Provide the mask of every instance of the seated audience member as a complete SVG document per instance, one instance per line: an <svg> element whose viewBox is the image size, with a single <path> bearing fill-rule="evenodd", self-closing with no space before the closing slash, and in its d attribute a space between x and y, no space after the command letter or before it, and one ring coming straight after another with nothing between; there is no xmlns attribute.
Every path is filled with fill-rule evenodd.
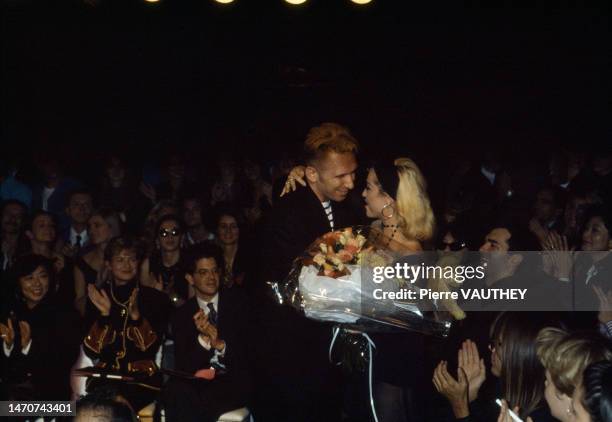
<svg viewBox="0 0 612 422"><path fill-rule="evenodd" d="M250 394L250 381L247 369L247 353L249 330L247 323L250 314L245 298L240 290L228 290L220 289L220 280L222 275L221 252L214 244L203 244L197 246L191 251L188 266L187 279L197 294L178 310L173 319L172 330L174 334L176 350L176 369L190 375L207 368L223 368L223 371L217 371L213 380L192 380L172 378L166 388L165 397L166 420L170 422L179 421L215 421L223 413L248 405Z"/></svg>
<svg viewBox="0 0 612 422"><path fill-rule="evenodd" d="M131 175L129 168L120 156L110 156L105 163L103 176L100 185L100 190L97 197L99 207L112 209L116 212L124 223L131 224L133 219L138 218L139 208L144 199L138 190L137 186Z"/></svg>
<svg viewBox="0 0 612 422"><path fill-rule="evenodd" d="M612 361L606 360L589 365L585 370L583 375L581 384L576 388L572 402L576 422L608 422L612 421Z"/></svg>
<svg viewBox="0 0 612 422"><path fill-rule="evenodd" d="M185 241L188 246L200 243L206 241L210 241L214 240L214 234L207 230L204 220L204 216L203 201L195 195L187 195L182 202L182 216L186 226Z"/></svg>
<svg viewBox="0 0 612 422"><path fill-rule="evenodd" d="M55 287L58 295L57 299L63 303L71 304L74 299L74 290L72 278L72 267L66 264L66 259L62 254L56 251L57 244L56 217L50 213L41 210L35 213L25 228L25 232L20 241L19 250L19 255L32 254L43 256L51 261L53 265L55 280Z"/></svg>
<svg viewBox="0 0 612 422"><path fill-rule="evenodd" d="M144 259L141 270L141 280L142 284L166 293L174 306L181 306L190 296L190 290L185 277L185 267L182 247L184 238L183 224L176 215L166 215L160 219L157 225L155 245L149 258Z"/></svg>
<svg viewBox="0 0 612 422"><path fill-rule="evenodd" d="M601 204L602 200L598 192L591 188L577 188L569 193L564 213L564 230L563 234L567 239L568 246L578 248L581 243L581 231L585 223L585 211L593 205Z"/></svg>
<svg viewBox="0 0 612 422"><path fill-rule="evenodd" d="M243 205L248 197L248 190L237 165L232 159L222 159L218 161L219 176L214 182L211 188L211 205L214 206L218 204L227 203L237 206Z"/></svg>
<svg viewBox="0 0 612 422"><path fill-rule="evenodd" d="M254 225L272 206L272 185L263 178L261 174L261 167L259 163L249 159L245 159L243 163L246 185L248 188L248 196L249 204L245 204L244 213L250 225Z"/></svg>
<svg viewBox="0 0 612 422"><path fill-rule="evenodd" d="M178 215L179 209L173 201L163 200L158 202L151 208L146 217L143 225L141 229L143 239L147 247L154 245L154 242L157 236L157 227L161 218L168 215ZM151 252L151 250L147 250L147 254Z"/></svg>
<svg viewBox="0 0 612 422"><path fill-rule="evenodd" d="M519 415L523 420L530 415L534 421L553 421L545 401L544 391L545 371L536 353L536 341L538 334L543 328L559 326L554 315L546 313L502 312L497 317L490 329L491 343L489 347L491 354L491 373L499 379L496 396L507 401L511 408L519 407ZM459 360L456 379L448 371L448 363L442 360L434 371L433 382L437 391L449 400L455 420L468 421L495 421L499 413L499 409L494 400L480 397L479 390L486 378L485 362L480 359L477 348L472 342L466 341L459 353Z"/></svg>
<svg viewBox="0 0 612 422"><path fill-rule="evenodd" d="M608 148L604 148L595 152L592 161L592 168L594 175L594 184L603 197L604 202L608 204L612 202L612 151Z"/></svg>
<svg viewBox="0 0 612 422"><path fill-rule="evenodd" d="M544 272L541 259L538 253L540 247L536 237L526 228L512 223L499 223L485 237L485 241L480 248L482 264L486 265L485 278L475 283L465 283L464 287L469 288L475 287L486 288L520 288L527 289L524 297L521 301L501 300L478 300L470 304L466 304L468 310L476 309L469 307L473 305L484 310L510 310L531 311L560 310L564 305L570 306L571 292L568 286L559 282Z"/></svg>
<svg viewBox="0 0 612 422"><path fill-rule="evenodd" d="M597 310L597 302L592 287L596 286L606 293L612 291L612 235L612 209L604 206L593 206L585 212L585 224L582 234L582 250L585 254L580 254L574 273L575 277L577 296L578 310Z"/></svg>
<svg viewBox="0 0 612 422"><path fill-rule="evenodd" d="M574 420L574 414L571 401L575 390L581 381L584 369L590 364L602 360L612 360L612 353L609 343L603 338L594 333L586 332L568 333L560 329L552 328L545 328L537 336L537 354L546 371L545 397L550 409L552 416L563 422L570 422Z"/></svg>
<svg viewBox="0 0 612 422"><path fill-rule="evenodd" d="M161 375L156 371L155 358L164 333L170 308L166 295L154 289L138 285L138 270L142 257L142 247L130 237L116 237L111 240L105 250L104 259L110 274L109 280L99 289L92 284L88 285L88 295L95 308L92 316L93 322L84 341L84 351L93 360L97 360L95 368L100 371L134 378L134 382L101 378L89 378L86 391L90 392L101 386L113 385L120 395L126 398L136 411L155 400L161 385Z"/></svg>
<svg viewBox="0 0 612 422"><path fill-rule="evenodd" d="M121 396L116 393L114 389L110 388L109 389L101 388L85 396L76 402L76 409L75 422L137 422L138 419L130 404Z"/></svg>
<svg viewBox="0 0 612 422"><path fill-rule="evenodd" d="M562 188L548 186L542 188L537 192L535 202L533 206L533 215L529 222L529 229L537 238L542 245L547 239L549 233L553 230L560 232L563 215L563 211L565 208L565 193Z"/></svg>
<svg viewBox="0 0 612 422"><path fill-rule="evenodd" d="M70 370L79 353L79 339L78 316L69 308L63 307L56 302L53 265L47 258L37 255L24 255L15 262L12 272L16 285L16 294L10 310L0 319L0 330L2 338L2 352L0 356L2 378L1 385L3 400L69 400L71 394L69 380Z"/></svg>
<svg viewBox="0 0 612 422"><path fill-rule="evenodd" d="M241 286L245 285L245 280L251 268L245 248L241 240L240 218L238 214L229 209L220 211L216 222L217 231L216 235L217 243L220 245L223 252L223 276L222 283L224 287Z"/></svg>
<svg viewBox="0 0 612 422"><path fill-rule="evenodd" d="M187 169L183 155L176 153L172 153L165 157L161 173L162 179L160 184L155 188L156 192L156 197L158 200L163 199L167 199L176 202L182 197L188 183L187 176Z"/></svg>
<svg viewBox="0 0 612 422"><path fill-rule="evenodd" d="M76 308L82 316L84 316L87 304L87 285L95 285L102 281L105 270L104 259L105 248L106 248L111 239L121 234L121 224L119 216L112 209L101 209L94 212L89 220L90 251L81 256L76 257L74 268L74 281L75 299L74 303Z"/></svg>
<svg viewBox="0 0 612 422"><path fill-rule="evenodd" d="M471 249L469 239L470 235L467 224L462 220L456 220L451 223L442 224L440 228L439 227L436 245L436 250L447 252L454 252Z"/></svg>
<svg viewBox="0 0 612 422"><path fill-rule="evenodd" d="M17 249L19 238L27 212L27 207L21 202L13 200L2 203L0 232L2 242L1 247L2 256L0 258L0 273L7 270L11 265L16 256L15 256Z"/></svg>
<svg viewBox="0 0 612 422"><path fill-rule="evenodd" d="M69 226L63 233L62 237L65 245L64 254L70 257L77 257L83 248L89 245L89 234L87 230L89 220L92 214L93 206L92 194L88 191L82 190L78 190L70 193L67 200L66 214L69 219Z"/></svg>
<svg viewBox="0 0 612 422"><path fill-rule="evenodd" d="M61 227L68 224L68 220L65 211L69 193L72 192L80 187L80 183L68 177L64 176L59 160L51 155L45 156L40 164L40 168L43 178L42 183L34 188L32 194L32 209L37 210L41 209L50 212L59 217Z"/></svg>

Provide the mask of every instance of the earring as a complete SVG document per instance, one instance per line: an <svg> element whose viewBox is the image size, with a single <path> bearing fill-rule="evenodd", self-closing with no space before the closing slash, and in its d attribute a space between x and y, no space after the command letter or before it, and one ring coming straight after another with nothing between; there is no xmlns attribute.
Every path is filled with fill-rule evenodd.
<svg viewBox="0 0 612 422"><path fill-rule="evenodd" d="M391 203L387 203L381 210L381 216L382 214L383 218L388 219L392 218L394 215L394 210ZM389 215L385 215L384 211L388 208L392 209L391 210L391 214Z"/></svg>

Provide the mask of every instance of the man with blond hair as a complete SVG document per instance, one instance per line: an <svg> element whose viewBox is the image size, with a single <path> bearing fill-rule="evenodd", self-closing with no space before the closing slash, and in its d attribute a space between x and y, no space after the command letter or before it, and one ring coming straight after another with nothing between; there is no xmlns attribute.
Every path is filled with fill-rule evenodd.
<svg viewBox="0 0 612 422"><path fill-rule="evenodd" d="M304 176L307 186L286 196L276 203L265 224L261 237L260 282L283 280L288 275L293 261L318 237L329 231L356 224L360 220L345 200L354 186L357 161L358 142L346 128L336 123L324 123L310 129L304 143ZM256 400L255 418L267 421L341 421L342 398L341 389L341 374L328 362L327 351L331 338L331 327L326 324L313 321L298 315L291 309L268 302L262 306L260 315L262 331L256 353L257 379L260 383L256 390L260 396Z"/></svg>

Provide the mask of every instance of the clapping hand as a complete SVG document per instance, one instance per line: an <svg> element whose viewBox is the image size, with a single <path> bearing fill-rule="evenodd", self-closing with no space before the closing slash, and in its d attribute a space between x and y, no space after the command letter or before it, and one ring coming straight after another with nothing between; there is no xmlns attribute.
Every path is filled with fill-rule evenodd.
<svg viewBox="0 0 612 422"><path fill-rule="evenodd" d="M463 368L458 367L457 372L457 380L447 371L447 361L441 361L434 371L433 382L437 391L448 399L450 403L456 418L463 418L469 416L468 395L468 383L467 376Z"/></svg>
<svg viewBox="0 0 612 422"><path fill-rule="evenodd" d="M462 343L462 347L458 352L458 367L462 369L467 377L468 387L468 399L470 403L477 398L479 390L486 378L486 371L483 358L479 358L479 353L475 343L468 339Z"/></svg>
<svg viewBox="0 0 612 422"><path fill-rule="evenodd" d="M545 260L548 264L546 270L548 270L551 275L558 279L569 279L573 269L575 247L569 248L567 238L566 236L562 236L553 231L549 233L546 240L542 243L542 247L545 252Z"/></svg>
<svg viewBox="0 0 612 422"><path fill-rule="evenodd" d="M8 319L6 325L0 323L0 334L6 344L7 348L11 348L13 345L15 337L15 332L12 321L11 319ZM20 332L21 342L21 348L25 349L31 340L31 329L29 324L25 321L19 321L18 323Z"/></svg>
<svg viewBox="0 0 612 422"><path fill-rule="evenodd" d="M129 299L128 304L128 312L130 317L133 321L137 321L140 317L140 314L138 304L138 298L139 288L135 288L132 292Z"/></svg>
<svg viewBox="0 0 612 422"><path fill-rule="evenodd" d="M19 321L19 325L21 337L21 348L24 349L27 347L31 340L31 329L29 325L26 321Z"/></svg>
<svg viewBox="0 0 612 422"><path fill-rule="evenodd" d="M13 345L15 334L11 319L9 318L6 325L1 323L0 324L0 335L4 342L7 348L11 348Z"/></svg>
<svg viewBox="0 0 612 422"><path fill-rule="evenodd" d="M88 284L88 296L91 301L96 307L100 312L102 316L110 316L111 302L108 296L104 290L99 290L92 284Z"/></svg>
<svg viewBox="0 0 612 422"><path fill-rule="evenodd" d="M598 318L601 323L605 324L612 321L612 289L606 293L600 286L593 285L592 287L594 291L598 298L599 304L599 309Z"/></svg>
<svg viewBox="0 0 612 422"><path fill-rule="evenodd" d="M212 347L218 350L222 350L225 346L225 341L218 339L218 331L216 327L209 321L208 317L202 309L201 309L193 316L197 331L211 343Z"/></svg>
<svg viewBox="0 0 612 422"><path fill-rule="evenodd" d="M280 195L281 197L287 194L296 190L296 181L303 186L306 186L306 183L304 179L305 175L305 166L297 166L293 167L289 174L286 182L284 186L283 190Z"/></svg>

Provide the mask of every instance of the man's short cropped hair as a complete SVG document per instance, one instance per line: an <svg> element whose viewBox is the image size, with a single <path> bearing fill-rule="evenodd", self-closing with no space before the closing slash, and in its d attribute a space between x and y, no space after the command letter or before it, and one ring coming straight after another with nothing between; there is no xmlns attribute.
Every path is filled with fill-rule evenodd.
<svg viewBox="0 0 612 422"><path fill-rule="evenodd" d="M314 160L318 159L324 154L329 152L342 153L357 153L359 146L358 142L352 135L347 128L336 123L331 123L327 122L310 129L304 143L304 156L306 164L311 164Z"/></svg>

